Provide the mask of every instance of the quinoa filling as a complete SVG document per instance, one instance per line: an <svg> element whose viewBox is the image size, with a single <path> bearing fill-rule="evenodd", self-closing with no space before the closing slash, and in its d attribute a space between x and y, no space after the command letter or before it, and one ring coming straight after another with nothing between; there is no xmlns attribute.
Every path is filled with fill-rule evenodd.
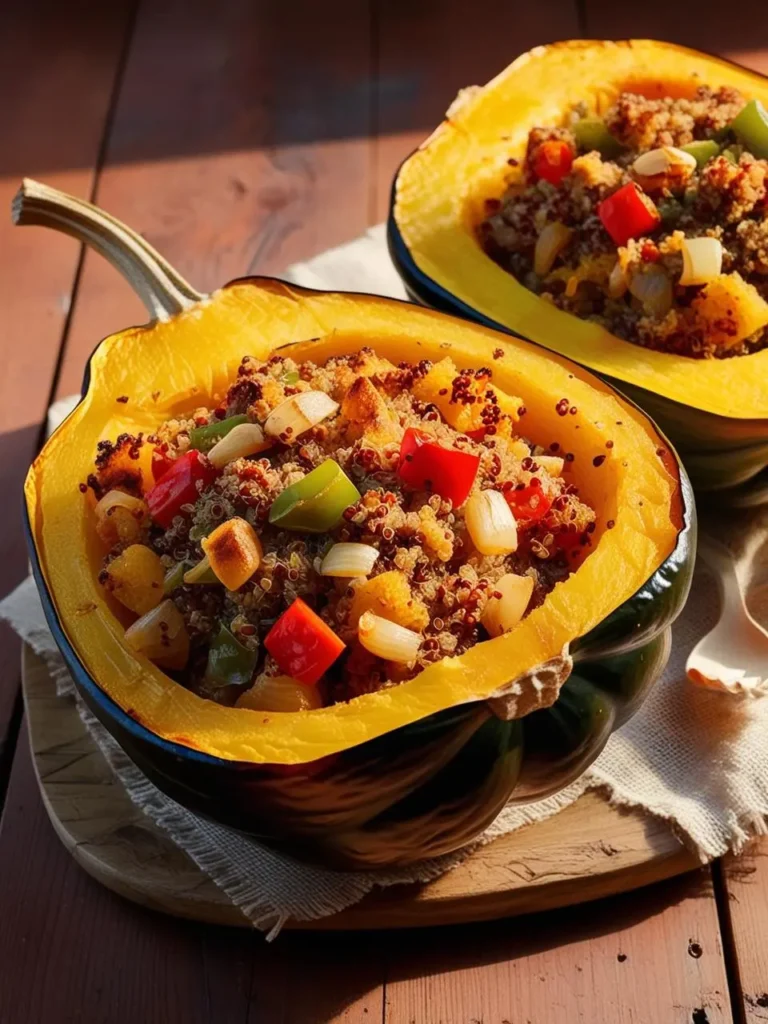
<svg viewBox="0 0 768 1024"><path fill-rule="evenodd" d="M275 356L264 362L245 356L231 385L213 408L200 407L190 417L162 422L151 437L127 436L100 444L93 475L80 488L93 493L95 527L106 549L99 581L119 604L138 617L126 630L126 642L200 696L225 704L270 711L312 709L406 681L427 665L510 629L576 568L589 551L597 517L568 479L571 457L553 439L545 449L524 437L525 405L492 385L492 369L458 370L450 360L393 365L368 348L321 365ZM154 486L142 489L136 466L150 460Z"/></svg>
<svg viewBox="0 0 768 1024"><path fill-rule="evenodd" d="M725 358L750 354L768 346L768 115L758 100L747 101L736 89L700 86L692 98L650 98L624 91L602 118L589 113L585 105L575 106L559 126L534 127L529 133L524 161L511 160L506 192L499 198L486 200L486 216L477 230L485 252L529 289L569 313L599 323L615 335L637 345L694 358Z"/></svg>

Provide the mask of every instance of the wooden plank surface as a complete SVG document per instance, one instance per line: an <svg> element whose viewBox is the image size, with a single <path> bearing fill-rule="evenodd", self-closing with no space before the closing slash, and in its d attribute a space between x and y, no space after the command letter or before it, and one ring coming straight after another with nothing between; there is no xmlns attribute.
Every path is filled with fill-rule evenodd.
<svg viewBox="0 0 768 1024"><path fill-rule="evenodd" d="M291 262L358 235L367 227L370 183L371 85L370 9L362 0L334 0L334 19L312 4L291 5L279 0L230 0L217 4L214 18L208 0L156 0L141 7L98 192L99 203L146 236L194 286L209 290L247 273L275 273ZM137 299L104 261L90 253L86 258L81 290L66 349L59 394L79 389L84 361L102 336L146 318Z"/></svg>
<svg viewBox="0 0 768 1024"><path fill-rule="evenodd" d="M9 591L26 573L26 552L22 529L20 492L23 479L34 453L47 406L79 257L78 247L37 230L13 230L8 211L22 175L43 176L53 185L86 197L90 194L121 52L132 14L133 0L120 0L95 6L81 0L64 5L52 0L31 0L5 8L0 33L0 95L4 96L0 145L0 344L3 371L0 375L0 489L5 497L0 507L0 595ZM3 747L18 688L20 646L4 624L0 628L0 773L2 777ZM3 786L0 777L0 806Z"/></svg>
<svg viewBox="0 0 768 1024"><path fill-rule="evenodd" d="M21 739L14 764L0 837L0 1019L5 1024L138 1024L315 1024L342 1021L346 1024L370 1024L381 1019L383 967L376 936L289 937L269 946L260 935L179 921L135 907L93 882L76 864L53 835L39 798L26 735Z"/></svg>
<svg viewBox="0 0 768 1024"><path fill-rule="evenodd" d="M576 4L567 0L550 0L545 11L535 4L500 4L494 0L422 0L417 5L410 0L380 0L376 8L376 57L378 72L374 166L376 189L372 217L377 222L387 217L391 185L397 167L434 129L461 88L487 82L516 55L537 44L580 35Z"/></svg>

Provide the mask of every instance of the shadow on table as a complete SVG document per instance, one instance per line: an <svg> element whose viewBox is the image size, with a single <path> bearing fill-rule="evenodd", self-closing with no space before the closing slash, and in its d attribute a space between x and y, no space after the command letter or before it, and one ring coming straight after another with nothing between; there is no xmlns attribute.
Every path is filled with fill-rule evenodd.
<svg viewBox="0 0 768 1024"><path fill-rule="evenodd" d="M7 7L2 32L8 43L0 53L0 89L15 100L5 106L0 174L43 173L77 166L82 152L79 111L61 110L60 130L35 131L35 104L99 103L99 93L111 94L119 78L119 102L108 152L109 163L153 160L398 133L431 131L461 87L487 81L521 51L554 38L583 35L624 37L628 34L669 38L708 50L736 54L755 50L766 26L765 6L752 0L739 4L739 18L723 18L706 8L693 20L684 7L677 13L660 4L622 19L594 4L580 25L576 5L560 4L552 15L486 0L477 0L468 19L464 3L441 0L335 0L333 13L313 0L292 3L219 0L212 18L209 0L169 0L138 4L131 0L95 5L86 0L33 0ZM123 68L121 55L127 40L130 44Z"/></svg>

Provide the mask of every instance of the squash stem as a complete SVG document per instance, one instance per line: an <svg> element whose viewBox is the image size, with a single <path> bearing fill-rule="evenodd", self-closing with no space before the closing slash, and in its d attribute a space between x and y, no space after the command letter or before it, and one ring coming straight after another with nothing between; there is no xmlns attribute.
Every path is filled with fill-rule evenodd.
<svg viewBox="0 0 768 1024"><path fill-rule="evenodd" d="M79 241L90 246L103 256L118 270L140 297L153 319L164 320L191 307L205 297L190 285L139 235L108 213L83 200L31 179L24 179L12 205L12 221L18 225L38 225L52 228L75 237Z"/></svg>

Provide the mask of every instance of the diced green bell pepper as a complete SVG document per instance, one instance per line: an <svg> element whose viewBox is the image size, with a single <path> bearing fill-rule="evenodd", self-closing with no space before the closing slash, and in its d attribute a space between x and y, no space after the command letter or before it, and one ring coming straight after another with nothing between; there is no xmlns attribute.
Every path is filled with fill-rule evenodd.
<svg viewBox="0 0 768 1024"><path fill-rule="evenodd" d="M768 112L759 100L755 99L747 103L729 126L739 140L754 157L762 159L768 158Z"/></svg>
<svg viewBox="0 0 768 1024"><path fill-rule="evenodd" d="M165 596L169 595L184 583L184 577L186 572L192 568L191 562L182 561L177 563L169 569L164 578L164 583L163 587Z"/></svg>
<svg viewBox="0 0 768 1024"><path fill-rule="evenodd" d="M209 646L205 676L206 680L221 686L240 686L250 683L257 663L258 653L242 645L226 626L222 625Z"/></svg>
<svg viewBox="0 0 768 1024"><path fill-rule="evenodd" d="M625 151L625 147L609 132L604 122L598 118L584 118L574 123L571 129L576 139L579 148L588 152L596 149L605 159L613 159L619 156Z"/></svg>
<svg viewBox="0 0 768 1024"><path fill-rule="evenodd" d="M211 567L207 554L203 559L187 571L184 575L184 583L189 585L198 584L216 584L221 583Z"/></svg>
<svg viewBox="0 0 768 1024"><path fill-rule="evenodd" d="M269 523L282 528L313 533L327 532L340 524L345 509L360 499L360 493L335 461L328 459L302 479L286 488L272 503L269 513Z"/></svg>
<svg viewBox="0 0 768 1024"><path fill-rule="evenodd" d="M247 414L240 414L226 419L213 422L205 426L195 428L190 431L190 446L203 452L207 452L236 426L240 424L249 422Z"/></svg>
<svg viewBox="0 0 768 1024"><path fill-rule="evenodd" d="M701 168L720 153L720 145L715 140L700 140L680 147L682 151L687 153L695 158L698 168Z"/></svg>
<svg viewBox="0 0 768 1024"><path fill-rule="evenodd" d="M284 372L280 378L280 382L285 386L292 386L298 383L300 376L298 370Z"/></svg>

